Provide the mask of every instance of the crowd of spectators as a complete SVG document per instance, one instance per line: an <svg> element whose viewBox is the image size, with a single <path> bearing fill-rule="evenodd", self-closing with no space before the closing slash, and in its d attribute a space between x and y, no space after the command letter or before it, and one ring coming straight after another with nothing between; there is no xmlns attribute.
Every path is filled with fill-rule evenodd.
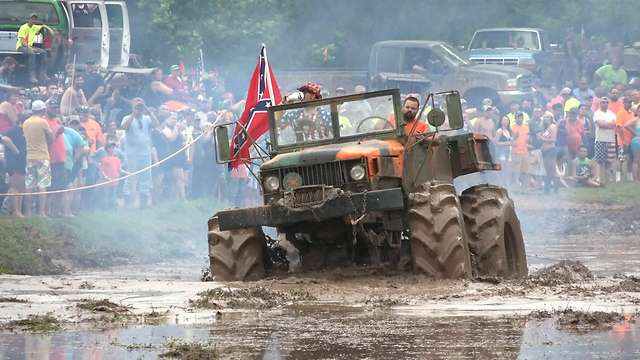
<svg viewBox="0 0 640 360"><path fill-rule="evenodd" d="M199 85L183 79L177 66L170 67L170 76L163 76L161 69L155 69L150 76L127 74L120 75L106 84L92 61L87 61L82 71L68 64L64 75L50 79L45 87L9 88L0 107L0 132L10 194L25 193L39 195L7 196L2 205L2 212L21 217L37 213L41 217L70 217L80 212L97 208L115 211L120 207L145 207L172 199L180 201L205 197L231 202L238 206L257 201L256 195L250 198L242 194L257 195L256 184L248 181L244 165L232 173L225 166L216 164L212 129L214 125L236 122L244 109L245 100L235 101L233 94L226 92L224 84L205 75ZM88 187L78 191L72 189Z"/></svg>

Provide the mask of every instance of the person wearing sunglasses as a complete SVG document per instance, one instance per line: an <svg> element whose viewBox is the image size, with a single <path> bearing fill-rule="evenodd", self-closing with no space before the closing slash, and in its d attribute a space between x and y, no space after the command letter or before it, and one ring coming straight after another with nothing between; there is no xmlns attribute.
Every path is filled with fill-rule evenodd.
<svg viewBox="0 0 640 360"><path fill-rule="evenodd" d="M616 116L612 111L608 109L610 101L608 97L601 97L599 105L599 109L594 112L594 121L596 125L595 152L595 158L598 165L597 170L597 181L606 183L607 178L611 171L612 163L615 159L616 155L615 130L616 124Z"/></svg>

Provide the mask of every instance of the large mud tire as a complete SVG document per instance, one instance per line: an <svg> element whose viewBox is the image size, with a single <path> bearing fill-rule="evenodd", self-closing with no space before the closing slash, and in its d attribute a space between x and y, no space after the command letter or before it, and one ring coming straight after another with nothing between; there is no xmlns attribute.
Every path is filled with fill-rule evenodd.
<svg viewBox="0 0 640 360"><path fill-rule="evenodd" d="M416 187L409 197L409 209L408 214L411 250L415 270L423 272L436 278L469 278L471 274L470 259L461 207L453 185L439 181L432 181Z"/></svg>
<svg viewBox="0 0 640 360"><path fill-rule="evenodd" d="M516 214L513 202L504 188L490 185L478 185L465 190L460 197L460 202L463 210L466 228L469 236L469 246L473 259L474 269L478 275L489 276L498 276L511 278L526 277L528 273L526 256L523 238L519 221Z"/></svg>
<svg viewBox="0 0 640 360"><path fill-rule="evenodd" d="M218 216L213 216L208 223L209 230L208 235L210 266L211 274L214 281L255 281L265 278L265 268L263 262L263 251L264 235L260 227L244 229L238 229L226 231L221 231L219 227Z"/></svg>

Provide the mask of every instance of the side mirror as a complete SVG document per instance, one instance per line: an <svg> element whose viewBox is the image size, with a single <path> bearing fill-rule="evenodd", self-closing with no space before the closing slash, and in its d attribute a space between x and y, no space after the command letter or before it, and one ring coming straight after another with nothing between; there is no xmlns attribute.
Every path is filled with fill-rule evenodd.
<svg viewBox="0 0 640 360"><path fill-rule="evenodd" d="M216 145L219 159L220 163L225 163L231 160L230 146L229 137L229 132L228 127L223 125L224 126L219 126L214 129L215 133Z"/></svg>
<svg viewBox="0 0 640 360"><path fill-rule="evenodd" d="M457 130L463 128L464 124L463 116L461 107L460 98L460 94L456 91L446 94L446 104L449 121L449 125L451 129Z"/></svg>

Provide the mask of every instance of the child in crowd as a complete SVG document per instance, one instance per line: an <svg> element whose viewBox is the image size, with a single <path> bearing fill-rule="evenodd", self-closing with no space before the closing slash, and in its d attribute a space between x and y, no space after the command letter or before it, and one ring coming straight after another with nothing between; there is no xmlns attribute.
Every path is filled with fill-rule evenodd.
<svg viewBox="0 0 640 360"><path fill-rule="evenodd" d="M587 158L588 148L584 145L579 147L578 153L575 159L573 159L572 174L571 178L573 186L594 187L604 187L604 183L601 183L594 180L595 173L596 175L595 165L592 160Z"/></svg>
<svg viewBox="0 0 640 360"><path fill-rule="evenodd" d="M100 167L100 174L103 182L110 182L103 186L106 194L107 210L117 211L118 204L117 206L116 192L118 181L111 181L117 179L118 179L120 174L129 174L121 168L122 166L119 158L114 155L116 148L115 143L109 143L105 146L107 155L101 160Z"/></svg>

